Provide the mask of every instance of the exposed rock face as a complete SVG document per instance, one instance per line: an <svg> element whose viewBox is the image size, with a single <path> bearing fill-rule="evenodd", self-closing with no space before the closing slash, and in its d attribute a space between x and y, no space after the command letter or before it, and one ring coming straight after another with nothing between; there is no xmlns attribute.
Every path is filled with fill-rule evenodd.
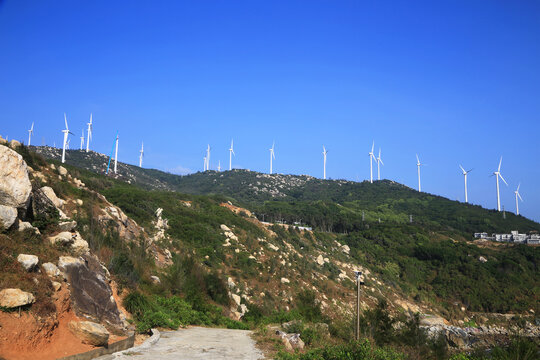
<svg viewBox="0 0 540 360"><path fill-rule="evenodd" d="M73 220L69 221L64 221L59 223L58 225L58 229L61 231L71 231L75 229L77 225L77 222Z"/></svg>
<svg viewBox="0 0 540 360"><path fill-rule="evenodd" d="M0 204L6 206L14 208L26 208L32 188L28 175L28 168L21 155L10 149L4 146L0 146L0 170L0 194Z"/></svg>
<svg viewBox="0 0 540 360"><path fill-rule="evenodd" d="M74 321L70 321L68 325L71 332L76 336L84 343L96 346L103 346L107 344L109 337L109 333L106 328L102 325L93 322L87 321L82 321L78 322Z"/></svg>
<svg viewBox="0 0 540 360"><path fill-rule="evenodd" d="M64 200L61 199L57 197L54 191L51 187L45 186L40 189L47 198L59 209L63 208L64 204Z"/></svg>
<svg viewBox="0 0 540 360"><path fill-rule="evenodd" d="M59 243L64 244L68 244L73 242L74 241L74 237L76 237L76 234L72 234L72 233L68 231L64 231L54 236L48 238L52 245L53 244Z"/></svg>
<svg viewBox="0 0 540 360"><path fill-rule="evenodd" d="M35 299L33 294L23 291L19 289L7 288L9 289L4 289L0 291L0 306L8 308L13 308L22 306L34 303Z"/></svg>
<svg viewBox="0 0 540 360"><path fill-rule="evenodd" d="M7 229L11 227L14 223L17 217L17 209L13 207L8 206L0 205L0 229L2 228Z"/></svg>
<svg viewBox="0 0 540 360"><path fill-rule="evenodd" d="M27 229L33 229L36 234L40 234L40 230L34 227L28 222L20 221L19 219L18 226L18 231L23 231Z"/></svg>
<svg viewBox="0 0 540 360"><path fill-rule="evenodd" d="M65 273L71 288L71 297L75 310L77 314L109 325L111 329L118 332L122 332L124 327L117 305L112 296L112 292L106 275L97 259L89 255L85 255L78 259L66 257L60 257L59 266Z"/></svg>
<svg viewBox="0 0 540 360"><path fill-rule="evenodd" d="M23 266L26 271L32 271L36 268L39 261L38 257L34 255L23 254L19 254L17 258L17 261Z"/></svg>

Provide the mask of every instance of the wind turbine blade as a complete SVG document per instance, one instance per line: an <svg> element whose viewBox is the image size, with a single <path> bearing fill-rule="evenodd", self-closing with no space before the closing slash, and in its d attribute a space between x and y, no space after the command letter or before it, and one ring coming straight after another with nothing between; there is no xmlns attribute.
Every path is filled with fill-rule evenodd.
<svg viewBox="0 0 540 360"><path fill-rule="evenodd" d="M371 152L372 154L374 151L374 142L373 140Z"/></svg>
<svg viewBox="0 0 540 360"><path fill-rule="evenodd" d="M523 202L523 200L520 194L518 192L517 195L522 202Z"/></svg>
<svg viewBox="0 0 540 360"><path fill-rule="evenodd" d="M34 122L32 122L31 128L31 132L33 132Z"/></svg>
<svg viewBox="0 0 540 360"><path fill-rule="evenodd" d="M499 173L500 172L502 161L502 156L501 156L498 168Z"/></svg>
<svg viewBox="0 0 540 360"><path fill-rule="evenodd" d="M418 163L420 163L419 159L418 154L416 154L417 162Z"/></svg>
<svg viewBox="0 0 540 360"><path fill-rule="evenodd" d="M459 166L463 173L466 173L465 169L460 165Z"/></svg>
<svg viewBox="0 0 540 360"><path fill-rule="evenodd" d="M468 173L474 170L474 168L471 168L471 169L466 172Z"/></svg>
<svg viewBox="0 0 540 360"><path fill-rule="evenodd" d="M508 187L508 184L501 174L499 172L498 176L502 179L500 180L504 180L503 181Z"/></svg>
<svg viewBox="0 0 540 360"><path fill-rule="evenodd" d="M66 130L70 130L68 128L67 117L65 112L64 114L65 122Z"/></svg>
<svg viewBox="0 0 540 360"><path fill-rule="evenodd" d="M519 183L516 191L519 192L520 187L520 183Z"/></svg>
<svg viewBox="0 0 540 360"><path fill-rule="evenodd" d="M380 163L383 165L384 165L384 161L383 163L382 159L379 158Z"/></svg>

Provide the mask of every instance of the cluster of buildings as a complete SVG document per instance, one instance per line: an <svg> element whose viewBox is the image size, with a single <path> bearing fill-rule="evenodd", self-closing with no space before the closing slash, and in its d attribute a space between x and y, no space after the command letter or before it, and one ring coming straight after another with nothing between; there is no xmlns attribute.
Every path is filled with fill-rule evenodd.
<svg viewBox="0 0 540 360"><path fill-rule="evenodd" d="M511 231L511 234L497 234L495 233L490 236L485 232L478 233L474 233L474 238L479 239L488 240L500 242L509 242L525 244L532 245L540 245L540 235L537 233L521 234L517 231Z"/></svg>

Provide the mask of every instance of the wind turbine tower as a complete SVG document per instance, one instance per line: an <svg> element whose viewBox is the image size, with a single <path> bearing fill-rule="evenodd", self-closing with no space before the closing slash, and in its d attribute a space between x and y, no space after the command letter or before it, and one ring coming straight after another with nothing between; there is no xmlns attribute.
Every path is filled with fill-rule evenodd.
<svg viewBox="0 0 540 360"><path fill-rule="evenodd" d="M139 167L143 168L142 167L142 163L144 152L144 144L142 141L141 147L139 159Z"/></svg>
<svg viewBox="0 0 540 360"><path fill-rule="evenodd" d="M374 152L374 142L373 140L372 148L368 155L369 155L370 159L370 183L373 183L373 159L375 159Z"/></svg>
<svg viewBox="0 0 540 360"><path fill-rule="evenodd" d="M324 144L323 147L323 153L322 151L323 157L323 179L326 179L326 171L327 153L328 151L326 150Z"/></svg>
<svg viewBox="0 0 540 360"><path fill-rule="evenodd" d="M507 182L505 180L501 174L500 172L502 161L502 156L501 156L499 164L497 171L494 172L492 176L496 176L496 180L497 200L497 210L501 212L500 197L499 178L508 186Z"/></svg>
<svg viewBox="0 0 540 360"><path fill-rule="evenodd" d="M418 178L418 191L421 192L421 184L420 167L424 165L426 165L421 163L417 154L416 153L417 162L416 166L417 164Z"/></svg>
<svg viewBox="0 0 540 360"><path fill-rule="evenodd" d="M80 149L82 152L83 148L85 138L84 135L84 130L82 130L80 140L81 140L80 145Z"/></svg>
<svg viewBox="0 0 540 360"><path fill-rule="evenodd" d="M66 114L64 112L65 124L66 128L63 130L62 131L64 134L63 144L62 157L62 163L65 163L65 155L66 147L69 146L68 141L68 135L73 133L69 131Z"/></svg>
<svg viewBox="0 0 540 360"><path fill-rule="evenodd" d="M221 170L220 159L218 162L218 169L217 167L219 173Z"/></svg>
<svg viewBox="0 0 540 360"><path fill-rule="evenodd" d="M86 148L86 152L90 151L89 150L89 147L90 141L92 137L92 114L91 112L90 119L89 123L87 123L88 128L87 131L87 137Z"/></svg>
<svg viewBox="0 0 540 360"><path fill-rule="evenodd" d="M460 165L459 164L460 169L461 169L464 176L464 180L465 196L465 203L468 203L468 196L467 183L467 179L468 173L472 171L474 169L467 170L467 171Z"/></svg>
<svg viewBox="0 0 540 360"><path fill-rule="evenodd" d="M116 138L115 153L115 158L114 171L115 175L117 172L117 168L118 152L118 146L119 138L118 133Z"/></svg>
<svg viewBox="0 0 540 360"><path fill-rule="evenodd" d="M207 159L205 155L204 160L203 172L204 171L208 170L207 169Z"/></svg>
<svg viewBox="0 0 540 360"><path fill-rule="evenodd" d="M519 215L519 211L518 198L523 202L523 200L519 192L520 185L519 183L515 192L514 190L515 195L516 207L516 215Z"/></svg>
<svg viewBox="0 0 540 360"><path fill-rule="evenodd" d="M33 121L31 127L28 131L29 134L28 139L28 146L32 145L31 144L31 137L33 134L34 123Z"/></svg>
<svg viewBox="0 0 540 360"><path fill-rule="evenodd" d="M269 149L270 153L270 174L274 173L273 172L273 159L275 159L275 154L274 150L275 146L275 142L273 142L272 148Z"/></svg>
<svg viewBox="0 0 540 360"><path fill-rule="evenodd" d="M209 144L208 143L207 151L207 155L206 159L207 157L206 164L207 164L206 167L207 167L206 170L210 170L210 153L211 149Z"/></svg>
<svg viewBox="0 0 540 360"><path fill-rule="evenodd" d="M381 157L381 148L379 148L379 153L377 159L376 157L377 165L378 180L380 180L380 164L384 165L384 164Z"/></svg>
<svg viewBox="0 0 540 360"><path fill-rule="evenodd" d="M232 156L235 155L233 148L233 138L231 141L231 146L229 150L230 156L229 166L229 170L232 170Z"/></svg>

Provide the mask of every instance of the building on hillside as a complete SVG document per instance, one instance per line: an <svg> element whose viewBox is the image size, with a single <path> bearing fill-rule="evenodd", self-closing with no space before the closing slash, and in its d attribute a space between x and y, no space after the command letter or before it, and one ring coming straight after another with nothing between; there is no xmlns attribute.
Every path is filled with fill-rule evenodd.
<svg viewBox="0 0 540 360"><path fill-rule="evenodd" d="M474 238L479 239L495 241L500 242L510 242L523 244L536 245L540 245L540 235L534 232L530 233L529 235L525 234L521 234L517 231L511 231L511 234L498 234L494 233L490 238L486 232L480 232L474 233Z"/></svg>

